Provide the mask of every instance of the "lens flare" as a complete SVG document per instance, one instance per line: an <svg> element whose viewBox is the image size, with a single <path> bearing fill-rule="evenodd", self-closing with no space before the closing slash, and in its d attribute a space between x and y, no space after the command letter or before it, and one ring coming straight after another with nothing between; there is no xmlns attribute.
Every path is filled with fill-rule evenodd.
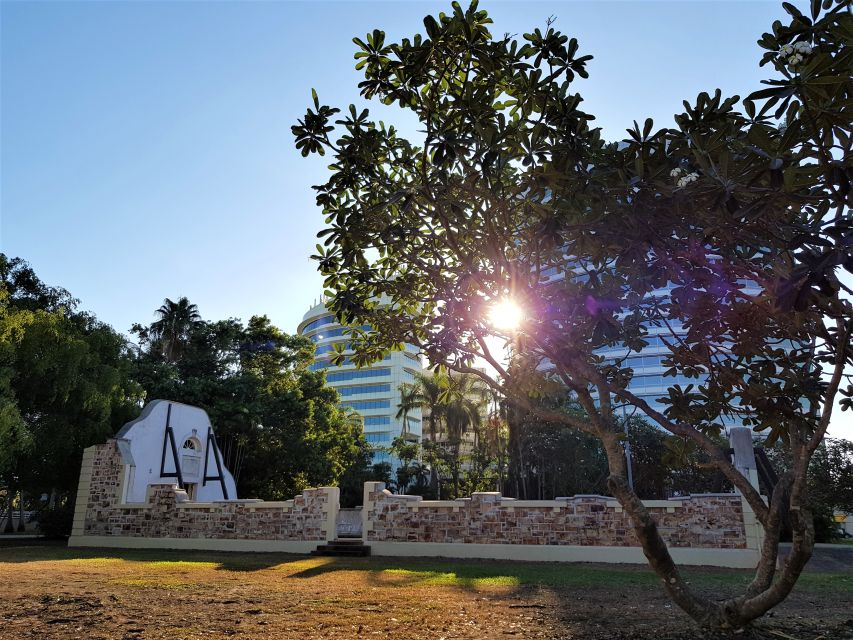
<svg viewBox="0 0 853 640"><path fill-rule="evenodd" d="M496 329L509 331L518 329L523 319L523 311L519 305L509 299L504 299L495 303L491 308L489 312L489 323Z"/></svg>

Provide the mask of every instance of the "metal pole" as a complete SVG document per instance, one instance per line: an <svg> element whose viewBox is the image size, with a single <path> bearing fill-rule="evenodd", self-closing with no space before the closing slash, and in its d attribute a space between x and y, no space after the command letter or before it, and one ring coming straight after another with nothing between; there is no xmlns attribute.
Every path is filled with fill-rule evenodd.
<svg viewBox="0 0 853 640"><path fill-rule="evenodd" d="M627 473L627 480L630 490L634 491L632 464L631 447L629 438L628 423L629 419L625 416L623 408L623 420L624 432L626 437L625 442L625 449Z"/></svg>

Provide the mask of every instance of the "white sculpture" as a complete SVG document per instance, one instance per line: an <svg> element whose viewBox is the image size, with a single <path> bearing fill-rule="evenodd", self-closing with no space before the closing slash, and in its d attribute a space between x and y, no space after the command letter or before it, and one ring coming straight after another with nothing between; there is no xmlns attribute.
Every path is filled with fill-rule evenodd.
<svg viewBox="0 0 853 640"><path fill-rule="evenodd" d="M237 499L235 479L225 466L209 419L205 411L197 407L164 400L154 400L146 405L138 418L124 425L116 436L119 449L126 465L123 503L145 502L148 485L152 484L175 483L185 490L189 499L203 502Z"/></svg>

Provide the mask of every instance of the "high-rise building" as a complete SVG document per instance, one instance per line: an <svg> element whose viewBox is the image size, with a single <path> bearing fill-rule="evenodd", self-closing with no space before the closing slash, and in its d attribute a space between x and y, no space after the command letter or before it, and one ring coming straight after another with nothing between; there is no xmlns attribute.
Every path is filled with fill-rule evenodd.
<svg viewBox="0 0 853 640"><path fill-rule="evenodd" d="M357 368L347 356L342 365L334 365L330 362L335 350L335 345L344 345L344 353L350 353L348 329L340 324L322 301L308 309L297 329L298 334L309 338L316 344L315 361L310 367L314 370L325 369L327 384L337 390L341 397L340 404L354 410L363 417L365 434L368 442L375 447L374 462L386 461L394 464L394 460L381 449L389 447L394 439L404 431L402 419L396 417L400 402L400 383L413 381L415 373L422 371L422 364L416 347L407 344L402 351L391 352L382 360L367 367ZM419 408L408 412L406 432L420 440L422 432L422 417Z"/></svg>
<svg viewBox="0 0 853 640"><path fill-rule="evenodd" d="M638 397L647 402L651 409L663 413L668 407L659 400L667 396L669 388L678 385L685 387L690 384L697 385L702 383L706 377L689 378L681 374L674 376L663 375L670 368L663 365L663 360L671 353L667 344L671 344L686 333L677 319L671 319L665 328L648 326L648 336L644 338L647 345L637 352L629 352L626 346L618 345L601 348L595 352L604 358L606 363L619 363L619 367L630 367L633 371L633 377L626 388ZM585 276L576 274L572 276L572 261L567 261L568 269L547 269L542 276L551 282L556 282L565 277L573 277L580 278ZM717 420L727 429L733 426L741 426L741 420L735 416L722 416ZM627 416L645 417L645 413L632 407L622 406L620 412ZM656 299L666 299L669 295L673 285L666 286L651 293ZM747 282L739 282L745 292L755 293L757 290L754 284ZM597 394L593 391L593 398L597 398Z"/></svg>

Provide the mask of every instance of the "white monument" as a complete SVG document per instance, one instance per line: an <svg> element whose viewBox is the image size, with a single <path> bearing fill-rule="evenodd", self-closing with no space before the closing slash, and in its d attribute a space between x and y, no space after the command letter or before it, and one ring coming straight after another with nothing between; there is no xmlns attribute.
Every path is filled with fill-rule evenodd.
<svg viewBox="0 0 853 640"><path fill-rule="evenodd" d="M123 501L127 503L145 502L147 487L152 484L175 483L185 490L190 500L205 502L237 499L235 479L225 466L209 419L205 411L200 408L166 400L154 400L144 407L139 417L123 426L116 436L121 455L127 465Z"/></svg>

